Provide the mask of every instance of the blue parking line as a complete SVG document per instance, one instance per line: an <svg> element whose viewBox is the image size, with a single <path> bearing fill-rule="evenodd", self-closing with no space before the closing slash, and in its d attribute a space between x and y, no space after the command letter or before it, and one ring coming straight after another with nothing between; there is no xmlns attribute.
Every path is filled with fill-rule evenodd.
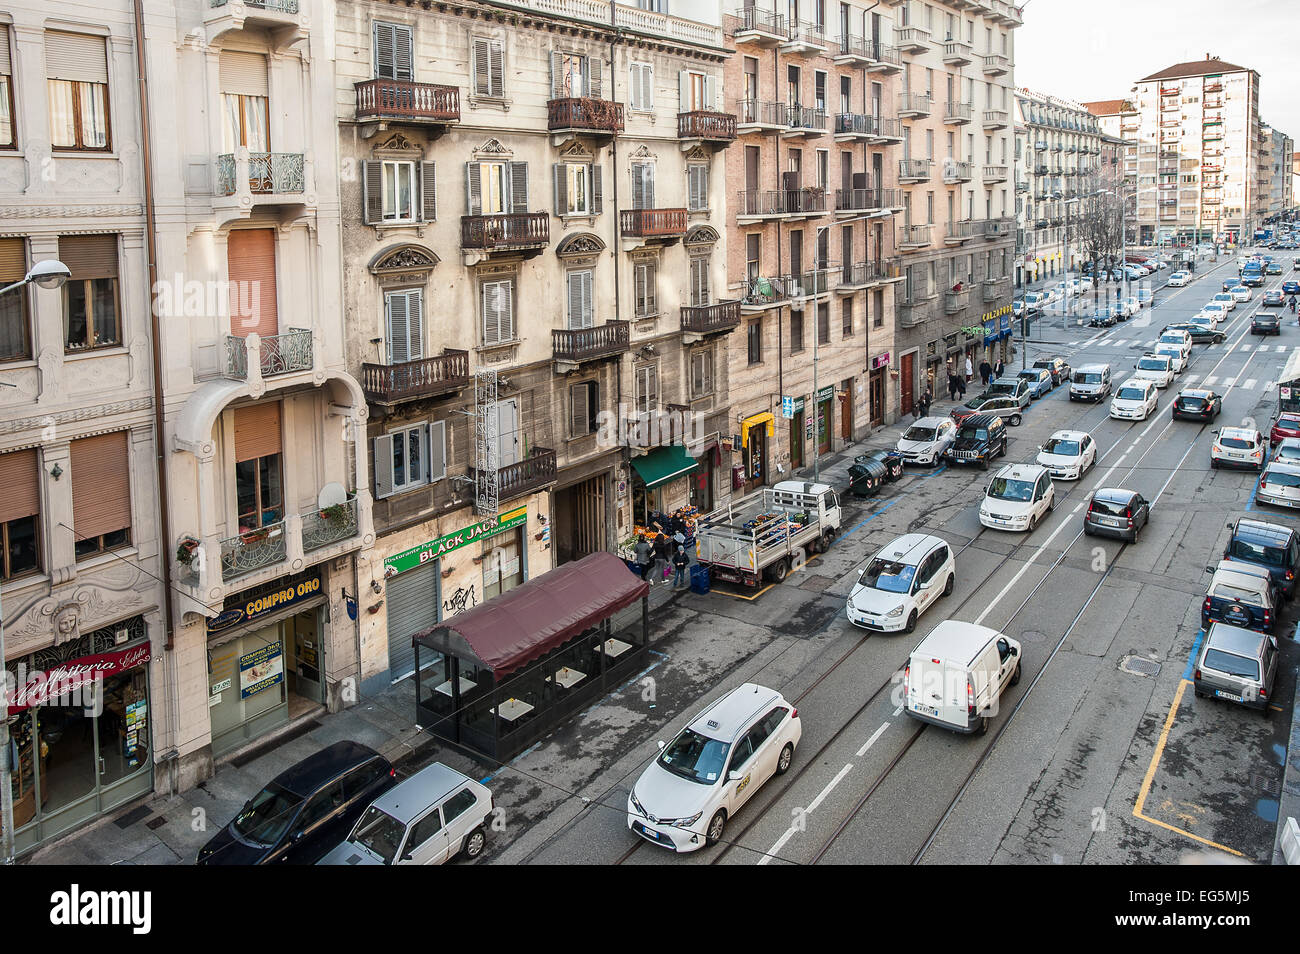
<svg viewBox="0 0 1300 954"><path fill-rule="evenodd" d="M1191 679L1193 674L1195 661L1199 653L1200 646L1205 634L1205 629L1198 629L1197 636L1189 655L1186 667L1182 675L1182 679L1186 681Z"/></svg>
<svg viewBox="0 0 1300 954"><path fill-rule="evenodd" d="M839 539L843 540L867 523L886 511L902 498L894 498L889 501L867 517L843 534Z"/></svg>

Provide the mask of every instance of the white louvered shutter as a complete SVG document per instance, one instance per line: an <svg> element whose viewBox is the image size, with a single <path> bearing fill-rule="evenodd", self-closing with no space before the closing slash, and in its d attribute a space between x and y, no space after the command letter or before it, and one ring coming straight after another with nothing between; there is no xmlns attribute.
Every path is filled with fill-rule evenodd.
<svg viewBox="0 0 1300 954"><path fill-rule="evenodd" d="M435 421L428 424L428 452L425 456L429 463L429 471L428 480L433 481L443 479L446 475L447 454L446 443L446 421Z"/></svg>
<svg viewBox="0 0 1300 954"><path fill-rule="evenodd" d="M555 215L562 216L568 213L567 182L567 174L566 163L555 163L553 167L553 188L555 208Z"/></svg>

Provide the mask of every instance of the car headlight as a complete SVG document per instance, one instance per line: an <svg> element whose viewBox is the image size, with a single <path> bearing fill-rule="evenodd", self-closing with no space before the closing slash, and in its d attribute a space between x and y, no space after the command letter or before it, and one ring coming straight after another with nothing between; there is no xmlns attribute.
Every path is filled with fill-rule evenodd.
<svg viewBox="0 0 1300 954"><path fill-rule="evenodd" d="M634 791L629 794L630 802L636 811L643 816L648 816L648 812L644 808L635 795Z"/></svg>
<svg viewBox="0 0 1300 954"><path fill-rule="evenodd" d="M677 827L684 828L688 828L697 823L702 818L703 812L701 811L689 817L667 821L664 823Z"/></svg>
<svg viewBox="0 0 1300 954"><path fill-rule="evenodd" d="M904 610L904 605L900 604L886 614L887 617L894 618L901 616Z"/></svg>

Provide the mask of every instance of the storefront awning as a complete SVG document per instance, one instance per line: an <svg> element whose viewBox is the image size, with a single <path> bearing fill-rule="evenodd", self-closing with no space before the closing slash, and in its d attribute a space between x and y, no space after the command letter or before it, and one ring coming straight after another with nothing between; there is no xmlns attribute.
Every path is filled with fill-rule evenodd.
<svg viewBox="0 0 1300 954"><path fill-rule="evenodd" d="M567 563L413 637L415 643L462 657L471 656L499 677L519 669L647 595L649 587L612 553L598 552L573 562Z"/></svg>
<svg viewBox="0 0 1300 954"><path fill-rule="evenodd" d="M651 489L694 472L698 466L695 460L688 455L685 447L678 445L672 445L654 450L644 456L633 458L631 462L633 467L642 479L647 490Z"/></svg>
<svg viewBox="0 0 1300 954"><path fill-rule="evenodd" d="M771 412L763 412L750 416L742 421L741 430L742 447L748 447L749 430L754 427L765 424L767 428L767 436L772 437L775 429L774 416Z"/></svg>

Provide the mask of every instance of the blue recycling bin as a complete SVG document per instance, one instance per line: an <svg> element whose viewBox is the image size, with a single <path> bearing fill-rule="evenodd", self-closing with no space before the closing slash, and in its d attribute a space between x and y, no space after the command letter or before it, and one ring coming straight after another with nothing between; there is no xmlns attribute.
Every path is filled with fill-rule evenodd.
<svg viewBox="0 0 1300 954"><path fill-rule="evenodd" d="M692 593L705 594L710 591L710 576L708 567L697 563L690 566L690 589Z"/></svg>

